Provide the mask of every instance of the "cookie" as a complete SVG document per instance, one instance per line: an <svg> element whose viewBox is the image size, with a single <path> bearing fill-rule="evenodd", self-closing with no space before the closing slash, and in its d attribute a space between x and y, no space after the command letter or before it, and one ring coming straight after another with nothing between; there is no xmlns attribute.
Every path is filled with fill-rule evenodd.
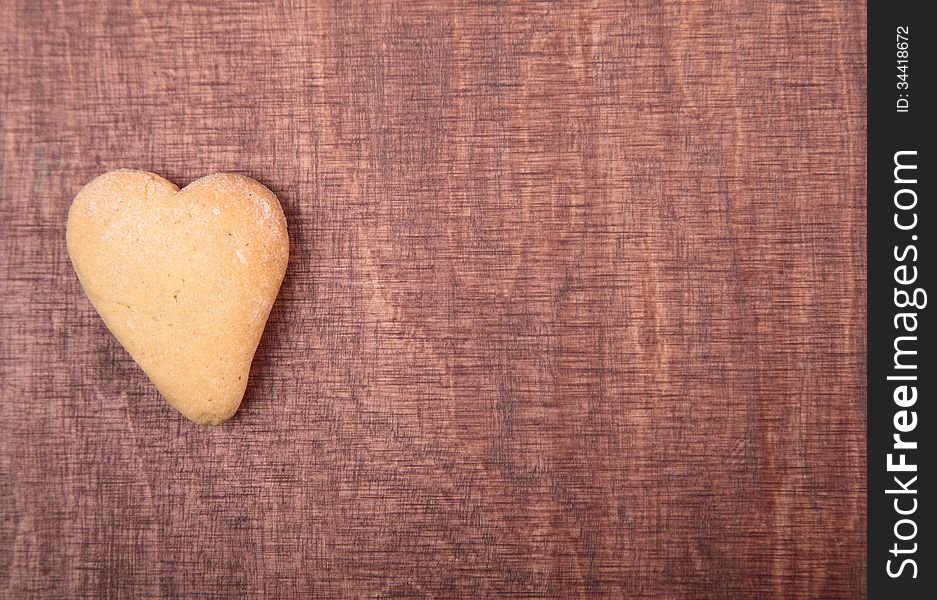
<svg viewBox="0 0 937 600"><path fill-rule="evenodd" d="M251 363L286 270L289 248L286 221L277 197L260 183L242 175L221 173L205 176L182 189L156 174L133 170L116 170L95 178L76 195L69 211L66 236L68 253L85 293L110 330L170 404L190 420L200 424L218 424L230 418L239 407L247 385Z"/></svg>

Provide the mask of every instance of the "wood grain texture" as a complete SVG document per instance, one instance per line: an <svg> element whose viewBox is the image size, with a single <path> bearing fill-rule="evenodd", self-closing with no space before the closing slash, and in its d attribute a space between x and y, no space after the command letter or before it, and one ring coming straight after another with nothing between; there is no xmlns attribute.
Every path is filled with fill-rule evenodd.
<svg viewBox="0 0 937 600"><path fill-rule="evenodd" d="M192 3L5 0L0 30L0 587L5 597L413 597L856 598L865 596L865 10L862 2L638 1L626 4L482 3ZM245 403L234 420L213 430L191 425L166 405L91 309L68 262L64 234L67 206L85 181L118 166L151 170L183 185L214 170L241 171L275 190L284 206L291 234L291 264L253 367Z"/></svg>

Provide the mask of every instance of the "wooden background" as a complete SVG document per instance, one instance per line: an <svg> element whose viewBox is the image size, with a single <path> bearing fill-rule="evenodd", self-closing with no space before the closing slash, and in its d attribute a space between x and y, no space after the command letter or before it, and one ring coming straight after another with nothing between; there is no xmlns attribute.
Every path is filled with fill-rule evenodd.
<svg viewBox="0 0 937 600"><path fill-rule="evenodd" d="M3 0L0 29L0 588L5 597L398 597L857 598L865 593L865 10L862 2L694 2L454 4L420 3L202 3ZM64 234L67 206L85 181L118 166L152 170L182 185L218 169L247 173L279 194L289 221L293 257L255 361L245 402L235 420L213 430L193 426L168 407L107 331L83 295L65 252Z"/></svg>

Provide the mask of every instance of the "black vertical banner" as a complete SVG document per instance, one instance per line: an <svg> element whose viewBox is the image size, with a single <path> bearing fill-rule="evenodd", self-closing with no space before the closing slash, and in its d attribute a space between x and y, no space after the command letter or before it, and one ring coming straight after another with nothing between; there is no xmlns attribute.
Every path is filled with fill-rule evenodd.
<svg viewBox="0 0 937 600"><path fill-rule="evenodd" d="M931 405L937 395L937 367L932 350L935 332L932 290L937 264L933 259L933 237L937 229L933 192L937 156L932 139L931 112L937 108L932 90L934 22L925 15L925 2L871 1L868 6L868 519L868 566L869 598L895 599L932 598L937 591L937 565L934 561L934 490L935 474L933 456L937 442L936 414Z"/></svg>

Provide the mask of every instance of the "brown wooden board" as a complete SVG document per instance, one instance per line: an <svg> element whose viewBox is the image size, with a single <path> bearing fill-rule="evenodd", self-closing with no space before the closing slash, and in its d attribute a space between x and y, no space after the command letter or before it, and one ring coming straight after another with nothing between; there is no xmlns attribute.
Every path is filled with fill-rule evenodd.
<svg viewBox="0 0 937 600"><path fill-rule="evenodd" d="M4 597L401 597L856 598L865 596L865 7L854 1L561 3L210 3L5 0L0 15L0 587ZM292 253L288 273L256 357L244 404L235 419L217 429L194 426L169 407L106 329L81 291L64 248L65 215L73 195L95 175L121 166L155 171L181 185L220 169L248 174L278 193L288 218Z"/></svg>

